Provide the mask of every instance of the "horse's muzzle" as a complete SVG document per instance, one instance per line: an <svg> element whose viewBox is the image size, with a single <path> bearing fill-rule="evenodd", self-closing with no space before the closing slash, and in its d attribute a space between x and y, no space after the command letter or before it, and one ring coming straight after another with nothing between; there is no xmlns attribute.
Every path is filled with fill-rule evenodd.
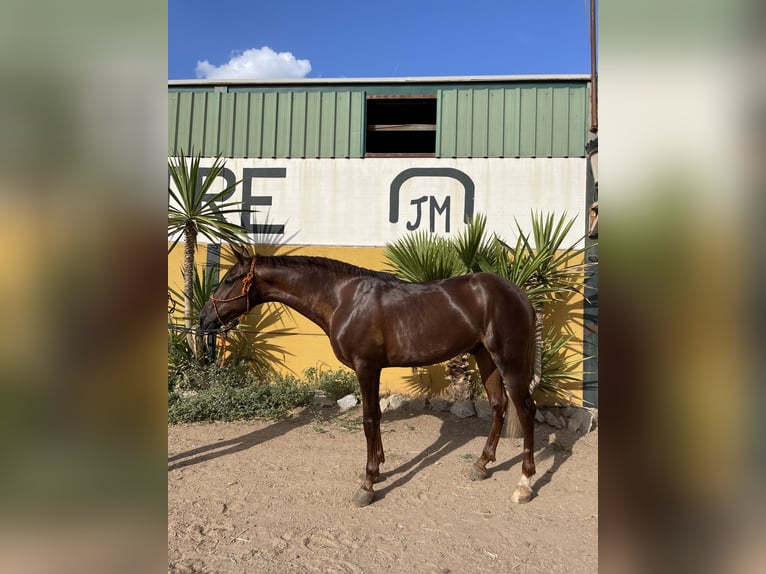
<svg viewBox="0 0 766 574"><path fill-rule="evenodd" d="M239 319L236 318L224 324L211 303L209 302L205 304L200 312L199 321L200 331L204 334L216 333L228 331L236 327L239 323Z"/></svg>
<svg viewBox="0 0 766 574"><path fill-rule="evenodd" d="M200 311L199 322L200 329L203 333L207 333L217 331L222 325L217 315L208 301Z"/></svg>

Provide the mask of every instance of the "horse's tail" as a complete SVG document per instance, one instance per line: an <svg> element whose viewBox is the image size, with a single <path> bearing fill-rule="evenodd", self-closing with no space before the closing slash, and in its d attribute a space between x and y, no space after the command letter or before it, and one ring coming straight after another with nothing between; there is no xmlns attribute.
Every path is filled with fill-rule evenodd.
<svg viewBox="0 0 766 574"><path fill-rule="evenodd" d="M533 356L532 365L532 372L530 378L530 394L531 396L541 383L542 364L542 339L543 335L542 306L538 308L532 307L534 322L534 335L531 346Z"/></svg>
<svg viewBox="0 0 766 574"><path fill-rule="evenodd" d="M538 321L541 316L541 310L531 306L533 324L532 335L529 339L527 344L526 355L527 379L529 382L529 390L530 398L541 382L542 334L543 327L542 320ZM506 406L505 421L503 435L505 437L519 437L523 436L521 424L512 402L510 396Z"/></svg>

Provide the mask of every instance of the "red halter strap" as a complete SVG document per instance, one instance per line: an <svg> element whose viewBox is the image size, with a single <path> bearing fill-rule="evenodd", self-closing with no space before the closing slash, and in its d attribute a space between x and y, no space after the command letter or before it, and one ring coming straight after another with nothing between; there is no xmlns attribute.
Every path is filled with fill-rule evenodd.
<svg viewBox="0 0 766 574"><path fill-rule="evenodd" d="M244 315L249 309L249 291L254 279L255 257L252 257L251 263L249 271L241 280L242 285L242 289L240 294L234 297L220 299L211 294L210 300L213 304L213 308L220 323L223 325L223 322L217 309L216 303L229 302L245 297L247 298L245 311L241 314ZM233 323L234 320L230 321Z"/></svg>

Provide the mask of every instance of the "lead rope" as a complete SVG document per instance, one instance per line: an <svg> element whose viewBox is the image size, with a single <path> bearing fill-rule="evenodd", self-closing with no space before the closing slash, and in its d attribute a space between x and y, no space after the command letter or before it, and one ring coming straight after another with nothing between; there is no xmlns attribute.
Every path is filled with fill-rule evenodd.
<svg viewBox="0 0 766 574"><path fill-rule="evenodd" d="M227 335L228 331L220 334L222 341L222 348L221 353L220 366L223 367L225 359L226 351Z"/></svg>

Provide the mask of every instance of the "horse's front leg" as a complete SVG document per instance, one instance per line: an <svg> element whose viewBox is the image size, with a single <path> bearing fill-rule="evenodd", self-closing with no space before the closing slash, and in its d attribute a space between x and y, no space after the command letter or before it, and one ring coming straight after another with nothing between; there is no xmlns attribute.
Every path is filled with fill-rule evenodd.
<svg viewBox="0 0 766 574"><path fill-rule="evenodd" d="M380 431L380 420L379 389L380 369L366 368L356 370L362 394L363 414L363 424L367 445L367 459L364 482L352 499L355 504L361 507L369 505L374 500L375 494L372 486L379 475L380 464L384 462L384 456Z"/></svg>

